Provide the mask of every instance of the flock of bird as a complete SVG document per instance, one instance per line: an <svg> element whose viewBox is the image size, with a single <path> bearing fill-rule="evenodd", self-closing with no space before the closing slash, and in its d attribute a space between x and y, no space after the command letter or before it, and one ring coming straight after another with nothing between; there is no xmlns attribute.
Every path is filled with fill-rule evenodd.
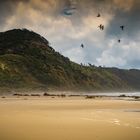
<svg viewBox="0 0 140 140"><path fill-rule="evenodd" d="M104 30L104 25L101 24L98 26L100 30ZM125 26L123 25L119 27L121 28L120 29L123 31ZM99 17L97 18L101 17L101 14L98 13L97 17ZM84 48L84 46L85 45L81 44L81 48ZM118 39L118 43L122 42L120 41L122 40Z"/></svg>
<svg viewBox="0 0 140 140"><path fill-rule="evenodd" d="M104 30L104 25L101 24L98 26L100 30ZM123 31L125 26L123 24L121 27L120 25L121 30ZM101 14L98 13L97 17L101 17ZM118 42L120 43L121 41L119 38Z"/></svg>
<svg viewBox="0 0 140 140"><path fill-rule="evenodd" d="M73 13L74 13L76 9L73 5L72 3L71 6L63 9L63 13L64 15L69 16L73 15ZM99 29L103 31L105 28L106 27L102 24L101 23L98 27ZM123 32L125 27L124 25L121 25L120 28ZM100 18L101 16L101 15L99 12L97 15L97 18ZM81 44L81 48L84 48L84 44ZM118 39L118 43L122 42L121 41L121 39Z"/></svg>

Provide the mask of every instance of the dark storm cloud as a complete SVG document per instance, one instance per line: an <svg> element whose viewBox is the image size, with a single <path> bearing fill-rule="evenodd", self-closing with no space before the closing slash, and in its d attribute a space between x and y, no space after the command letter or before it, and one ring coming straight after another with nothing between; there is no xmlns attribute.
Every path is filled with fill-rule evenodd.
<svg viewBox="0 0 140 140"><path fill-rule="evenodd" d="M104 16L104 13L109 12L113 12L115 16L114 19L118 20L122 20L122 18L128 19L129 18L131 19L133 15L133 13L136 14L135 17L139 15L138 14L140 8L139 4L139 0L122 0L124 1L118 0L1 0L0 3L1 13L0 11L1 17L3 14L3 18L5 18L13 13L14 10L16 10L16 7L19 2L30 3L32 8L36 8L37 9L41 12L46 12L47 9L49 9L51 14L51 12L52 10L54 14L60 14L64 8L72 8L72 7L76 8L79 13L82 13L78 16L83 16L87 14L98 14L93 12L97 11L95 12L101 12ZM132 10L129 11L125 13L125 10L128 9L132 4L133 6ZM48 6L46 10L45 8L45 4L46 5ZM112 21L112 25L113 23L115 21ZM106 13L109 14L111 13ZM124 8L124 12L123 10ZM138 10L135 10L136 9Z"/></svg>
<svg viewBox="0 0 140 140"><path fill-rule="evenodd" d="M0 0L0 27L2 27L5 23L6 25L6 21L9 17L13 15L15 10L16 10L16 7L19 2L29 2L29 0Z"/></svg>
<svg viewBox="0 0 140 140"><path fill-rule="evenodd" d="M5 22L8 17L9 15L10 17L10 15L13 11L11 5L12 4L8 2L10 1L0 1L0 26L2 26Z"/></svg>
<svg viewBox="0 0 140 140"><path fill-rule="evenodd" d="M110 21L107 31L107 35L111 35L115 36L114 35L121 38L124 36L126 37L126 35L130 39L134 37L138 36L138 34L140 31L140 14L139 16L140 10L140 1L138 0L133 0L132 7L128 10L123 9L119 7L115 10L114 11L114 16L112 20ZM123 32L120 30L120 26L123 25L125 26L125 28Z"/></svg>
<svg viewBox="0 0 140 140"><path fill-rule="evenodd" d="M140 41L139 37L140 35L140 15L139 17L140 9L140 0L0 0L0 31L8 30L14 28L27 28L34 31L39 33L49 40L57 51L61 51L63 55L70 57L70 59L79 63L93 63L98 65L115 66L127 68L131 67L139 67L140 57L140 47L139 49ZM105 31L100 31L97 27L101 24L105 25ZM70 15L64 14L65 9L69 10L74 9ZM121 32L120 25L125 25L125 30ZM82 42L86 46L82 50L80 46ZM122 38L122 42L118 45L118 38ZM97 13L101 13L101 17L97 18Z"/></svg>

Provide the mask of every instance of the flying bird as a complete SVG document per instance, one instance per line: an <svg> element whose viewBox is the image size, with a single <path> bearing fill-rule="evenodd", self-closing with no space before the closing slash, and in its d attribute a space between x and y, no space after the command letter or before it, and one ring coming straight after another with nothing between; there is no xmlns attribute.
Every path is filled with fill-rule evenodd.
<svg viewBox="0 0 140 140"><path fill-rule="evenodd" d="M101 17L102 16L98 13L97 17Z"/></svg>
<svg viewBox="0 0 140 140"><path fill-rule="evenodd" d="M104 30L104 25L100 24L98 27L101 29L99 30Z"/></svg>
<svg viewBox="0 0 140 140"><path fill-rule="evenodd" d="M84 48L84 46L85 45L81 44L81 48Z"/></svg>
<svg viewBox="0 0 140 140"><path fill-rule="evenodd" d="M118 42L120 43L121 41L119 38Z"/></svg>
<svg viewBox="0 0 140 140"><path fill-rule="evenodd" d="M101 29L104 30L104 26L103 24Z"/></svg>
<svg viewBox="0 0 140 140"><path fill-rule="evenodd" d="M120 26L120 27L122 30L123 32L124 28L124 25Z"/></svg>

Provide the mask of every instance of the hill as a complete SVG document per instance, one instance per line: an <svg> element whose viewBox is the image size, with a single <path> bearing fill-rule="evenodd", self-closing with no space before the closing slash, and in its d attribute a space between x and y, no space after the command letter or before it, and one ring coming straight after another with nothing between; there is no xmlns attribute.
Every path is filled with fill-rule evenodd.
<svg viewBox="0 0 140 140"><path fill-rule="evenodd" d="M39 89L62 90L78 90L78 91L82 90L95 91L123 91L140 90L140 70L124 70L116 68L106 68L98 67L90 65L91 66L86 66L80 65L69 60L69 58L65 57L58 52L57 52L50 46L48 41L44 38L38 34L32 31L25 29L15 29L8 31L0 33L0 89L12 90L13 89L29 89L34 90Z"/></svg>

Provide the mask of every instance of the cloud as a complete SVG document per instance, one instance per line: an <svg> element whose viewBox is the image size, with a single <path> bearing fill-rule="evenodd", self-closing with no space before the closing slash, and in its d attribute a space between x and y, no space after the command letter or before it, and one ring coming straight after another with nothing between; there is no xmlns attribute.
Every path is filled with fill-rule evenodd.
<svg viewBox="0 0 140 140"><path fill-rule="evenodd" d="M110 22L108 27L107 30L107 35L116 36L125 37L130 38L128 39L135 38L133 39L137 38L140 33L139 27L140 23L140 17L138 13L140 12L140 1L138 0L128 0L128 1L124 3L119 0L115 0L118 2L122 2L120 3L122 4L120 8L117 8L114 12L114 16ZM125 28L124 32L121 32L120 28L118 27L122 25L123 25L125 26ZM127 8L122 8L125 6Z"/></svg>
<svg viewBox="0 0 140 140"><path fill-rule="evenodd" d="M100 56L96 59L97 61L97 63L95 64L100 65L110 67L131 68L140 68L140 59L139 55L140 53L140 47L139 49L140 43L138 43L138 44L132 41L132 42L125 44L119 45L115 43L115 40L112 40L112 42L107 49L102 52Z"/></svg>
<svg viewBox="0 0 140 140"><path fill-rule="evenodd" d="M117 8L118 6L120 10L121 9L124 9L122 10L127 11L131 10L131 9L134 4L134 2L137 0L126 0L128 1L124 0L123 1L121 0L115 0L113 1Z"/></svg>
<svg viewBox="0 0 140 140"><path fill-rule="evenodd" d="M140 64L138 63L140 59L140 51L138 46L140 46L140 38L139 40L140 32L139 27L140 23L140 19L139 12L140 7L139 0L75 0L7 0L3 1L0 1L0 27L1 31L8 30L14 28L27 28L36 32L40 34L46 38L56 50L61 52L63 55L67 56L72 60L79 63L90 63L98 65L115 66L126 68L135 67L140 68ZM76 9L71 16L64 15L63 12L64 8L70 8L72 7L76 8ZM99 24L105 25L105 30L101 32L98 28ZM123 33L119 27L121 25L125 25L125 29ZM79 46L83 43L85 46L84 50ZM99 12L102 16L99 18L96 17ZM119 45L117 41L119 39L121 39L121 43Z"/></svg>
<svg viewBox="0 0 140 140"><path fill-rule="evenodd" d="M84 62L84 59L85 55L84 50L83 50L79 47L75 48L73 48L69 50L65 51L65 55L67 56L72 58L71 59L72 61L76 61L76 62L80 63ZM71 57L71 56L72 56L73 57Z"/></svg>

